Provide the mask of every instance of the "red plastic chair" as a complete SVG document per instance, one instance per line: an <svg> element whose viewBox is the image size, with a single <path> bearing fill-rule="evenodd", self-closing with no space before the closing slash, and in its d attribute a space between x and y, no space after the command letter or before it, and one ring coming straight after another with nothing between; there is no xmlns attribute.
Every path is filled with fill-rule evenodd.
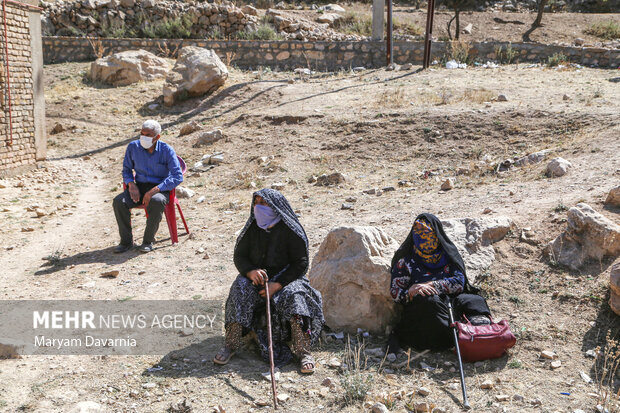
<svg viewBox="0 0 620 413"><path fill-rule="evenodd" d="M167 222L172 244L178 243L178 234L176 222L176 214L175 205L178 210L188 236L190 232L182 211L179 200L176 197L176 192L174 187L169 194L169 201L164 210L164 214ZM177 155L183 175L187 172L187 166L183 159ZM148 214L144 205L141 205L134 208L144 209L147 218L148 218ZM123 184L123 188L126 189L126 184Z"/></svg>

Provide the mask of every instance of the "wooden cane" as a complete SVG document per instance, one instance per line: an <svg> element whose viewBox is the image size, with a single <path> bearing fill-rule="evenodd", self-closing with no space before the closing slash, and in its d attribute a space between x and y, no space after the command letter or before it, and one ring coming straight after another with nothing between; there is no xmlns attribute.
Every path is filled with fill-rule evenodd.
<svg viewBox="0 0 620 413"><path fill-rule="evenodd" d="M274 357L273 352L272 333L271 324L270 301L268 282L265 280L265 288L266 304L267 316L268 338L269 349L270 367L270 371L273 397L274 409L278 410L277 401L277 395L275 378Z"/></svg>

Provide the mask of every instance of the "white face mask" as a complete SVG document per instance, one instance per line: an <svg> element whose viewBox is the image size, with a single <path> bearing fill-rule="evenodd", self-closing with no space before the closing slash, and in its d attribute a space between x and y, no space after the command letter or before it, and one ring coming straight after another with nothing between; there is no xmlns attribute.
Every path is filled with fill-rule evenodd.
<svg viewBox="0 0 620 413"><path fill-rule="evenodd" d="M148 149L152 147L153 145L153 138L148 136L142 135L140 137L140 143L143 148Z"/></svg>

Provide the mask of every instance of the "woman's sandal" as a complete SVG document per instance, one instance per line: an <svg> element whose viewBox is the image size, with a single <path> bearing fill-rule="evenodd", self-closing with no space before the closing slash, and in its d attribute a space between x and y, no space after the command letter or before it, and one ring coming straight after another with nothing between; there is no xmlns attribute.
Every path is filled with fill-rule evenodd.
<svg viewBox="0 0 620 413"><path fill-rule="evenodd" d="M227 364L235 353L236 352L232 351L225 347L224 347L220 349L220 350L213 359L213 362L220 365L223 365Z"/></svg>
<svg viewBox="0 0 620 413"><path fill-rule="evenodd" d="M308 355L304 355L301 359L301 368L300 370L302 374L310 374L314 373L315 365L315 360L313 356L309 354ZM307 365L311 365L313 367L309 368L305 368L303 367Z"/></svg>

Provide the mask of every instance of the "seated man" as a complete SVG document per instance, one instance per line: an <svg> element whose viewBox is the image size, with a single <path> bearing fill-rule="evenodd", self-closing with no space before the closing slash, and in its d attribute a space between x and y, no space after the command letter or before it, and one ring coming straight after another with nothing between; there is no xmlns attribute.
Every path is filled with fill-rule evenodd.
<svg viewBox="0 0 620 413"><path fill-rule="evenodd" d="M165 207L169 200L169 191L173 189L183 181L183 176L179 161L173 148L160 140L161 126L156 120L146 120L142 126L140 139L133 141L128 145L124 158L122 175L126 190L114 198L113 206L120 234L120 244L116 247L115 252L120 253L127 251L133 247L133 241L130 209L144 205L148 215L142 243L138 250L145 253L152 251L152 247Z"/></svg>

